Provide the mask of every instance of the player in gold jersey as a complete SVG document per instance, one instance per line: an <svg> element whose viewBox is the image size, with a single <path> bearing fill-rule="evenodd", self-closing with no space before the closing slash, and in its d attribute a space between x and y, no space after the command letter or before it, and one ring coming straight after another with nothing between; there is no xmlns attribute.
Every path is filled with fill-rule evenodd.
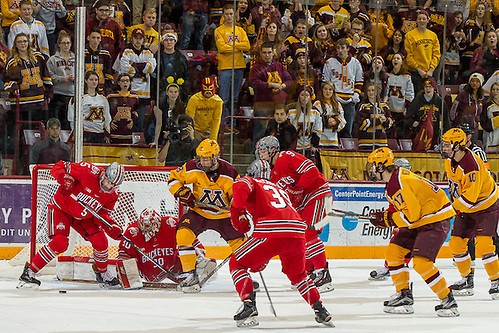
<svg viewBox="0 0 499 333"><path fill-rule="evenodd" d="M404 260L409 252L413 258L414 270L421 276L432 290L439 298L441 303L434 308L438 316L445 317L459 316L455 299L443 276L434 264L436 257L450 230L450 219L456 214L444 191L434 184L426 179L416 175L409 170L395 166L393 153L389 148L383 147L375 150L369 155L367 167L372 180L386 182L385 194L390 206L387 210L375 212L371 221L373 225L380 227L388 227L395 226L399 228L399 232L392 238L385 255L391 277L396 288L397 294L389 300L384 302L384 311L388 313L413 313L413 296L409 286L409 272Z"/></svg>
<svg viewBox="0 0 499 333"><path fill-rule="evenodd" d="M224 240L228 242L233 251L244 241L244 235L233 228L228 213L231 203L233 194L232 189L233 182L239 177L237 170L229 163L219 158L220 149L217 141L206 139L201 142L196 150L197 157L170 173L168 184L170 192L178 199L182 205L190 207L188 211L182 216L177 226L176 238L183 272L185 272L185 279L180 283L184 292L200 292L199 279L195 271L196 255L192 244L197 236L208 229L217 231ZM212 209L202 204L215 205L226 209ZM192 184L192 190L185 185Z"/></svg>
<svg viewBox="0 0 499 333"><path fill-rule="evenodd" d="M466 135L464 131L458 128L452 128L442 136L441 154L445 159L445 166L449 183L449 192L453 207L458 213L455 219L449 244L462 279L450 286L456 295L473 295L474 279L474 270L471 266L471 260L467 247L468 240L475 238L476 255L480 256L491 281L491 286L489 293L493 299L499 299L499 261L493 242L493 238L496 234L499 215L498 189L484 162L466 147Z"/></svg>

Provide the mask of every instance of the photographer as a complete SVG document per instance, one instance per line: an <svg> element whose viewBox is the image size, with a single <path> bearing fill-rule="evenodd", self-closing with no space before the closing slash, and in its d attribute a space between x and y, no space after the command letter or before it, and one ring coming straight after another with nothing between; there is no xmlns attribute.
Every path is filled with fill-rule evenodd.
<svg viewBox="0 0 499 333"><path fill-rule="evenodd" d="M199 144L198 140L194 138L194 128L192 119L188 114L183 114L178 117L178 127L172 120L169 124L166 131L164 131L164 136L167 140L159 154L159 162L165 162L165 166L181 166L189 160L193 159L195 156L195 150Z"/></svg>

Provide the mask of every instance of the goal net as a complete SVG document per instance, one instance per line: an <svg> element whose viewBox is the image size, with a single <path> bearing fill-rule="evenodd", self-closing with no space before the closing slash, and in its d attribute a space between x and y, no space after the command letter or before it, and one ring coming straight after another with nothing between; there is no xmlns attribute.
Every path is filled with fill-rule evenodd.
<svg viewBox="0 0 499 333"><path fill-rule="evenodd" d="M167 185L170 170L175 168L156 167L125 166L124 180L120 188L120 193L111 217L125 230L128 225L138 220L138 216L143 209L150 206L156 210L161 216L167 216L179 217L179 203L168 190ZM20 265L30 260L39 249L50 241L47 222L48 204L57 190L59 185L50 173L52 165L37 165L32 171L32 206L31 229L31 242L20 253L10 260L12 265ZM71 229L69 247L63 256L80 257L93 257L93 250L91 244ZM118 255L118 248L119 242L108 237L109 243L109 258L114 260Z"/></svg>

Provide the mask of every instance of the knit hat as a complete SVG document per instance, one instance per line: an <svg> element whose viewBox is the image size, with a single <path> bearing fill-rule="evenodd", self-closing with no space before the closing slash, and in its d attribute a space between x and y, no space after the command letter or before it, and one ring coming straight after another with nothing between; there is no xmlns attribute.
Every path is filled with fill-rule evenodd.
<svg viewBox="0 0 499 333"><path fill-rule="evenodd" d="M306 53L306 52L305 48L298 48L297 50L296 48L295 55L295 59L299 57L299 56L303 54L304 56Z"/></svg>
<svg viewBox="0 0 499 333"><path fill-rule="evenodd" d="M203 95L207 92L209 91L210 92L213 94L215 94L215 84L214 80L210 77L206 77L202 80L201 85L201 90Z"/></svg>
<svg viewBox="0 0 499 333"><path fill-rule="evenodd" d="M469 78L468 83L471 83L471 80L474 79L478 79L480 83L481 87L483 85L484 81L484 76L482 74L478 73L473 73Z"/></svg>
<svg viewBox="0 0 499 333"><path fill-rule="evenodd" d="M305 86L301 85L297 87L296 94L297 99L300 95L303 90L304 92L304 87ZM307 85L306 88L306 90L309 94L312 99L313 93L312 89L311 87Z"/></svg>
<svg viewBox="0 0 499 333"><path fill-rule="evenodd" d="M178 41L178 37L177 33L176 33L172 30L166 30L166 29L162 31L161 41L165 41L167 39L172 39L176 42Z"/></svg>
<svg viewBox="0 0 499 333"><path fill-rule="evenodd" d="M376 61L374 60L380 60L382 64L382 66L385 66L385 63L383 57L379 55L377 55L374 59L373 63L374 62Z"/></svg>
<svg viewBox="0 0 499 333"><path fill-rule="evenodd" d="M426 80L425 79L424 86L425 86L429 84L429 85L433 86L434 89L437 90L437 85L436 80L432 77L431 77Z"/></svg>

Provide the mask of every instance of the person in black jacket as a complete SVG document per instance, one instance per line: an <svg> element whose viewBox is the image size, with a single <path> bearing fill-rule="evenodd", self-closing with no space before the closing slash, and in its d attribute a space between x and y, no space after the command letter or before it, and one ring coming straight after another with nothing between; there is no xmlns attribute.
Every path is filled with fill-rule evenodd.
<svg viewBox="0 0 499 333"><path fill-rule="evenodd" d="M29 164L50 164L59 162L61 160L71 162L71 149L69 145L60 140L61 124L58 118L50 118L47 123L48 137L35 143L32 147L29 154Z"/></svg>
<svg viewBox="0 0 499 333"><path fill-rule="evenodd" d="M181 77L184 81L180 86L180 97L185 104L189 100L190 86L188 64L186 57L176 49L176 45L178 38L177 34L172 30L168 29L163 31L161 38L162 43L161 48L159 68L160 82L160 92L164 93L169 83L167 80L169 77L173 77L173 81L177 82Z"/></svg>
<svg viewBox="0 0 499 333"><path fill-rule="evenodd" d="M284 105L281 104L277 105L273 115L274 119L270 120L268 124L265 136L273 135L279 140L280 146L280 151L293 150L296 148L297 132L294 126L290 122L288 118L288 111Z"/></svg>

